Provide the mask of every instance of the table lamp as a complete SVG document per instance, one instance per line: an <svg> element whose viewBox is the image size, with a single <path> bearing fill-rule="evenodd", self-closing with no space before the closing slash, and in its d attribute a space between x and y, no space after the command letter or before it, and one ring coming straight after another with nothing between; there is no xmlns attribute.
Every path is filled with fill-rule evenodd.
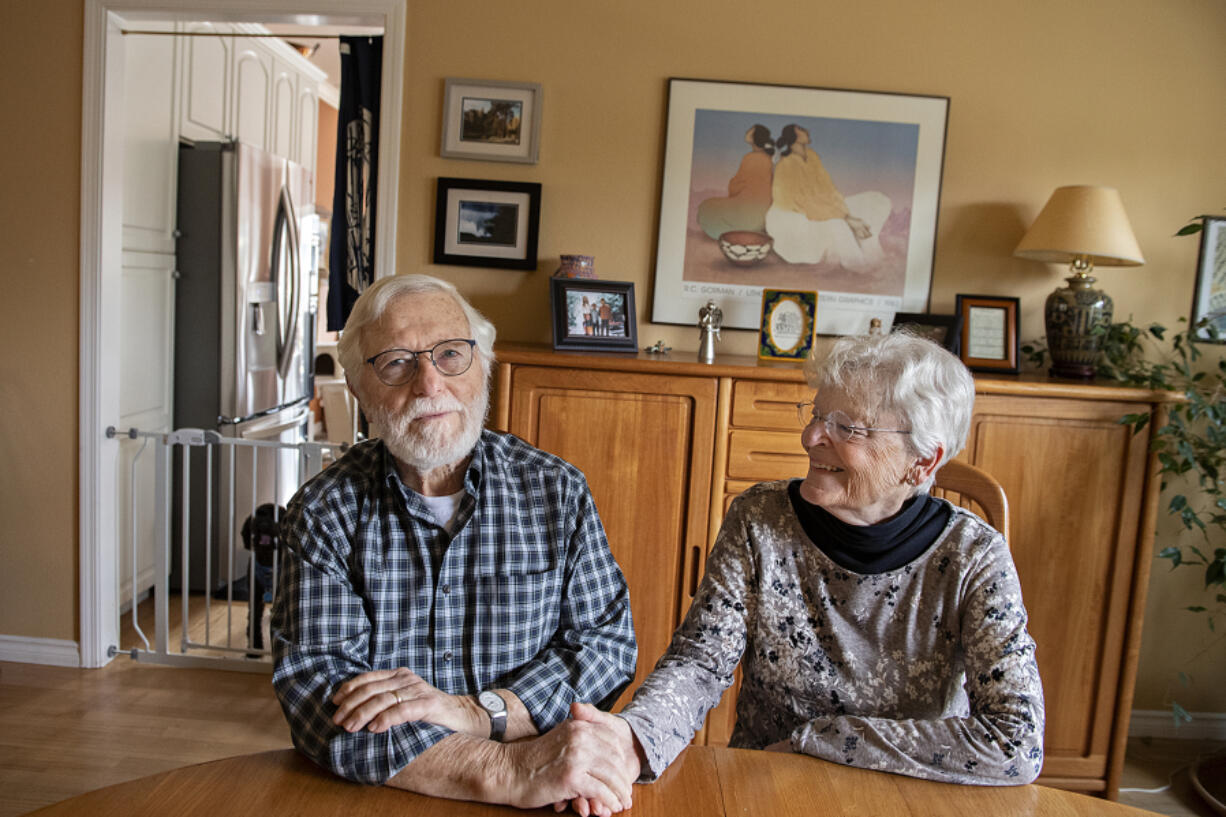
<svg viewBox="0 0 1226 817"><path fill-rule="evenodd" d="M1106 293L1092 287L1096 280L1091 274L1096 266L1139 266L1144 260L1117 190L1109 187L1078 185L1057 188L1015 250L1013 256L1050 263L1069 263L1071 274L1066 280L1069 286L1058 289L1047 297L1045 312L1047 346L1054 362L1050 372L1059 377L1092 378L1102 342L1101 334L1094 333L1096 327L1107 328L1112 322L1113 302Z"/></svg>

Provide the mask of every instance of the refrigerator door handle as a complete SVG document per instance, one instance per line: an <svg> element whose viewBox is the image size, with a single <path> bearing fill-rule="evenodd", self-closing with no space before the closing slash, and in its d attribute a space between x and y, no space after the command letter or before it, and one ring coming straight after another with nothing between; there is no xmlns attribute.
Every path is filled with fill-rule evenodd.
<svg viewBox="0 0 1226 817"><path fill-rule="evenodd" d="M288 377L290 367L295 351L294 340L297 333L301 296L301 276L300 253L297 219L290 194L288 184L282 184L274 232L271 278L276 281L280 262L280 244L283 231L288 247L288 257L290 293L289 323L278 337L278 371L282 380ZM278 287L278 301L285 296ZM280 321L281 309L278 305L278 325Z"/></svg>

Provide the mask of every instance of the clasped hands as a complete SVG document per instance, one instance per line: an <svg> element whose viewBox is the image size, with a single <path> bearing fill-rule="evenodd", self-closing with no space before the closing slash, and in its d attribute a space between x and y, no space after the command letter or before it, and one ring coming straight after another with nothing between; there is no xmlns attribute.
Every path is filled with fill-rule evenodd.
<svg viewBox="0 0 1226 817"><path fill-rule="evenodd" d="M628 723L587 704L573 703L570 717L545 734L495 745L498 769L489 771L508 780L507 803L528 808L551 804L560 812L569 804L583 817L604 817L632 806L632 785L639 775L642 764ZM475 738L489 738L489 717L472 696L443 693L407 668L374 671L357 675L339 686L331 701L338 707L332 722L351 733L365 729L380 734L399 724L415 721L432 723Z"/></svg>

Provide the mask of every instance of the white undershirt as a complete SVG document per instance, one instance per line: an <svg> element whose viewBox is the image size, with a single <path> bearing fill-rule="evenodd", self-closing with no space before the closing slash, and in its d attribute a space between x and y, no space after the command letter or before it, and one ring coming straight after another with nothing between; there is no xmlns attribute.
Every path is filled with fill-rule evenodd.
<svg viewBox="0 0 1226 817"><path fill-rule="evenodd" d="M449 533L453 533L452 526L459 508L460 502L465 492L462 490L451 495L439 496L430 496L420 495L434 517L436 522Z"/></svg>

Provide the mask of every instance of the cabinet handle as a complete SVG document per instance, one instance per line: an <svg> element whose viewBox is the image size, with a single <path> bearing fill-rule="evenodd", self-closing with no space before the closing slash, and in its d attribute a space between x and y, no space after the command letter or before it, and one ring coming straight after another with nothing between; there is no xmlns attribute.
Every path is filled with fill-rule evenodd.
<svg viewBox="0 0 1226 817"><path fill-rule="evenodd" d="M691 549L689 595L692 600L696 594L699 577L699 572L700 550L696 546Z"/></svg>

